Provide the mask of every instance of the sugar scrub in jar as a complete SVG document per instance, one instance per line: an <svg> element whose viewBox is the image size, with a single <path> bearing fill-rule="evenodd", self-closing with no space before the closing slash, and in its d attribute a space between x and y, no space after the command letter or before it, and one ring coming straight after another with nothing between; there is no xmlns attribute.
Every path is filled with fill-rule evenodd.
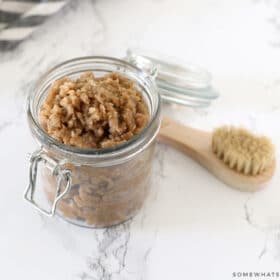
<svg viewBox="0 0 280 280"><path fill-rule="evenodd" d="M42 148L32 154L30 162L30 182L24 197L45 215L52 216L56 213L65 219L77 225L92 227L105 227L118 224L132 217L140 210L151 187L151 174L155 143L155 138L158 132L160 124L160 99L154 81L143 71L125 61L107 57L85 57L67 61L55 67L42 77L28 101L28 122L33 135ZM34 200L34 194L39 181L50 205L49 211ZM39 175L41 180L36 180Z"/></svg>

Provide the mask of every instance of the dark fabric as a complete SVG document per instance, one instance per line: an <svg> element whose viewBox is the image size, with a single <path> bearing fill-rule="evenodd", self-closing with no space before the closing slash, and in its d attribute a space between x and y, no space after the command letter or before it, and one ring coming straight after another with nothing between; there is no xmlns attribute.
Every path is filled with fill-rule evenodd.
<svg viewBox="0 0 280 280"><path fill-rule="evenodd" d="M0 10L0 22L3 23L10 23L16 20L18 20L21 16L21 14L17 13L8 12L2 11ZM1 2L0 4L0 8L1 10Z"/></svg>

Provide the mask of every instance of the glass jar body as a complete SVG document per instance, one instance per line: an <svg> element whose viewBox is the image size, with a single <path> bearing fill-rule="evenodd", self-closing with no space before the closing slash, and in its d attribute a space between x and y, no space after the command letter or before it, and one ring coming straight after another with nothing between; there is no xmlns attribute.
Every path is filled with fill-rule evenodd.
<svg viewBox="0 0 280 280"><path fill-rule="evenodd" d="M51 216L56 213L70 222L81 226L96 227L105 227L118 224L134 216L139 210L143 204L151 186L152 166L156 136L160 125L160 99L155 84L144 72L124 61L106 57L88 57L68 61L56 67L47 73L39 82L33 94L30 95L28 105L28 121L32 134L41 146L40 152L35 153L31 158L30 173L30 183L25 196L38 210ZM40 125L39 114L41 105L52 82L64 76L74 77L86 71L92 71L101 75L115 71L132 79L143 94L150 111L150 121L148 125L141 133L125 143L114 148L85 150L63 145L46 134ZM52 211L48 212L40 207L33 196L35 192L37 173L40 178L40 183L51 206ZM41 161L40 168L37 167Z"/></svg>
<svg viewBox="0 0 280 280"><path fill-rule="evenodd" d="M83 226L104 227L118 224L134 216L140 210L151 187L152 167L152 163L154 152L155 142L153 141L147 148L128 161L116 165L103 167L97 167L93 165L76 165L72 163L67 163L64 167L71 171L72 182L71 187L62 199L57 203L57 213L72 223ZM41 167L42 182L44 191L50 204L53 203L57 190L57 178L52 174L52 170L46 167Z"/></svg>

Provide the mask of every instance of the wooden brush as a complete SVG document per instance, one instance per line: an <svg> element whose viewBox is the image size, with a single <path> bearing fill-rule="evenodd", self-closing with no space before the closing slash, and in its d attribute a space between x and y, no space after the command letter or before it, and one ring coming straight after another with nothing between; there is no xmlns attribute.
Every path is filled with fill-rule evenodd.
<svg viewBox="0 0 280 280"><path fill-rule="evenodd" d="M253 192L262 189L274 174L276 162L275 163L274 147L269 139L265 137L259 137L242 128L226 127L217 128L213 133L209 133L185 126L165 117L162 122L159 136L159 140L181 150L205 167L219 179L228 185L239 190Z"/></svg>

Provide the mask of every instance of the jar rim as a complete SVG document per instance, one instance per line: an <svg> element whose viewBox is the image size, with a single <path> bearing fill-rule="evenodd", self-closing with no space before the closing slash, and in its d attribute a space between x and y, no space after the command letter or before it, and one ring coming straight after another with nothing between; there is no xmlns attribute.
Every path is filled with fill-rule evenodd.
<svg viewBox="0 0 280 280"><path fill-rule="evenodd" d="M38 139L41 144L64 154L71 154L77 157L92 159L102 159L124 156L127 160L130 156L129 155L133 156L137 153L142 151L156 136L160 125L160 119L157 127L153 128L155 120L159 119L161 107L160 96L156 84L144 71L127 61L107 56L87 56L83 57L79 57L65 61L55 66L46 72L37 82L32 93L28 96L27 109L27 114L31 129ZM155 104L150 104L151 108L151 114L150 119L146 127L141 132L122 144L117 145L113 147L94 149L84 149L64 144L58 141L49 135L47 133L41 126L38 119L38 116L34 110L33 105L34 107L33 101L36 96L42 94L42 86L50 79L49 84L56 79L51 79L49 78L57 72L63 74L56 78L57 79L67 75L60 71L64 68L73 67L83 63L102 63L115 64L133 72L149 87L149 92L145 91L149 96L153 95L154 101ZM150 139L146 139L148 134L151 130L155 131ZM90 70L94 72L94 69Z"/></svg>

